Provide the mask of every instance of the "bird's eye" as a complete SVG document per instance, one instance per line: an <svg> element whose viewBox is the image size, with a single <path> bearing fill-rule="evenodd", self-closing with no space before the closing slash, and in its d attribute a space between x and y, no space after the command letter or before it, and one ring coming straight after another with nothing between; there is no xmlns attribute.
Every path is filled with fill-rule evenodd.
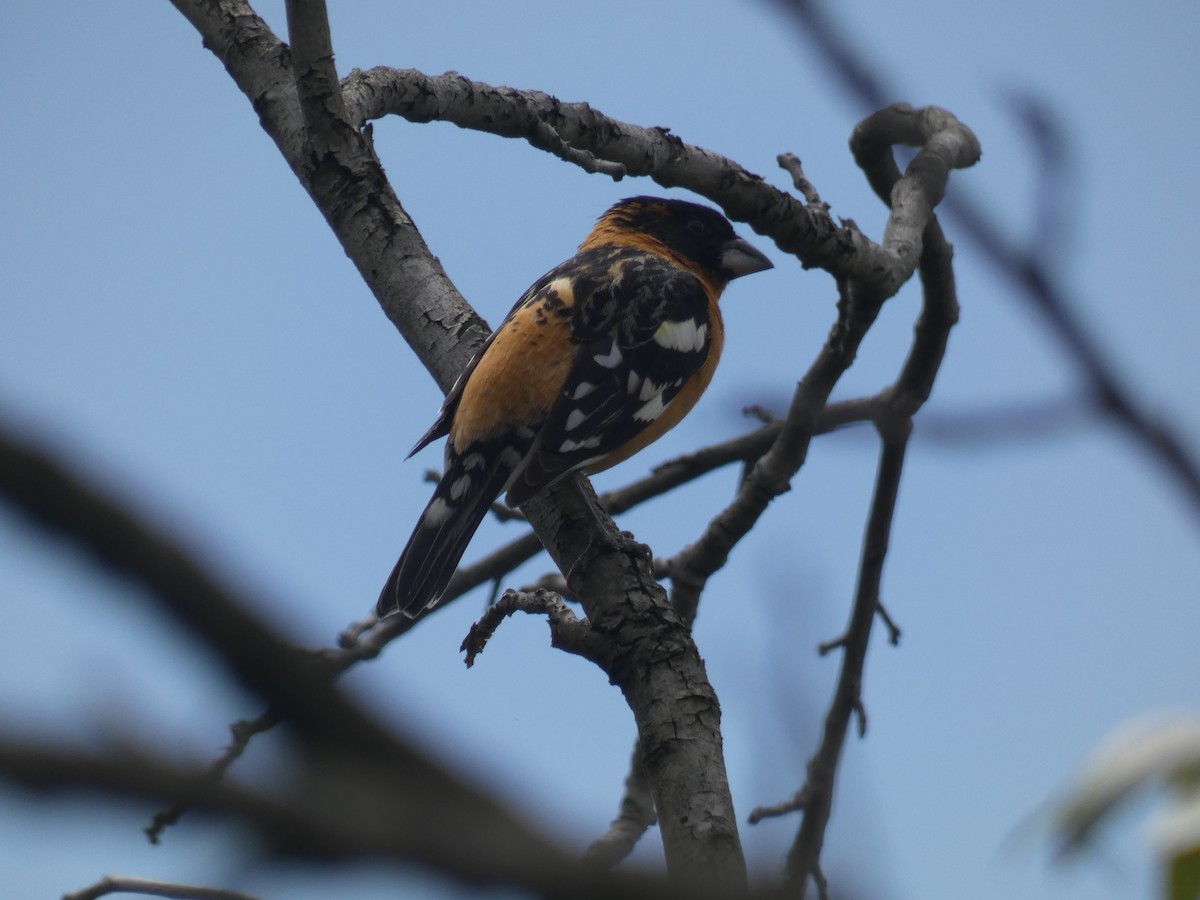
<svg viewBox="0 0 1200 900"><path fill-rule="evenodd" d="M699 236L707 236L710 232L710 226L705 222L698 219L693 219L688 221L687 226L688 231L693 234Z"/></svg>

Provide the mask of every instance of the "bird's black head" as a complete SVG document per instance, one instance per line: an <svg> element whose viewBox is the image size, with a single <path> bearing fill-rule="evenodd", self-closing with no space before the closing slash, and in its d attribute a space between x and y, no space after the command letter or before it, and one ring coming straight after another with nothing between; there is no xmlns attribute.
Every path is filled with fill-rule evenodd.
<svg viewBox="0 0 1200 900"><path fill-rule="evenodd" d="M685 263L689 262L708 278L722 284L734 278L771 268L772 262L748 242L738 237L727 219L720 213L708 207L680 200L641 196L622 200L609 209L600 219L589 242L642 243L646 249L655 250L654 244L658 244Z"/></svg>

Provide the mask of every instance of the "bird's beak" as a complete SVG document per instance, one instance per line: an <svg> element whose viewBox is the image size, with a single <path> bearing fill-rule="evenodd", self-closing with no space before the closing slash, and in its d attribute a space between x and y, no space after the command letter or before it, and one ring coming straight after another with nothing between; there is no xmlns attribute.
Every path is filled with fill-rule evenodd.
<svg viewBox="0 0 1200 900"><path fill-rule="evenodd" d="M773 263L761 252L747 241L739 237L732 240L725 244L720 257L720 273L731 280L739 277L773 268Z"/></svg>

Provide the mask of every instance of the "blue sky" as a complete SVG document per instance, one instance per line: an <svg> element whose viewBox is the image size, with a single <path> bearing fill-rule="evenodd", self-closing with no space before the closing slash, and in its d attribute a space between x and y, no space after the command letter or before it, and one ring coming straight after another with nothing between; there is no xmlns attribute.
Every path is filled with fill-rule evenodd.
<svg viewBox="0 0 1200 900"><path fill-rule="evenodd" d="M422 471L440 464L440 447L401 462L436 411L440 395L386 319L220 65L170 4L46 4L17 0L0 10L0 71L11 91L0 184L0 418L119 492L262 603L261 612L304 643L323 645L368 610L428 494ZM969 442L938 439L937 422L1080 397L1081 379L1031 310L946 220L957 261L962 318L909 456L882 590L905 635L898 649L876 640L866 670L867 739L849 743L824 862L829 877L879 898L1129 898L1151 894L1141 807L1108 833L1098 859L1055 869L1027 825L1103 734L1144 711L1198 706L1200 539L1197 514L1141 449L1109 425L1078 415L1035 439ZM1033 240L1040 211L1038 165L1009 98L1033 95L1054 114L1070 145L1062 236L1042 244L1078 310L1142 402L1174 423L1200 453L1200 312L1189 250L1200 231L1196 81L1200 10L1191 2L1067 4L847 3L835 13L899 100L948 106L980 135L984 160L952 183L986 205L1018 240ZM662 125L787 187L774 156L795 151L833 211L878 237L885 213L853 166L845 142L861 115L812 48L765 3L480 4L331 3L338 70L388 64L549 92L639 125ZM708 589L695 634L722 702L728 762L739 816L790 795L802 780L837 667L813 651L845 624L876 458L865 431L817 440L805 469ZM634 734L627 708L597 669L549 649L544 623L511 621L468 673L456 648L484 600L481 593L436 616L347 681L368 706L580 848L613 816ZM220 750L229 722L259 710L126 585L97 575L81 558L0 510L0 730L101 746L134 738L200 761ZM377 123L375 143L400 197L463 294L494 324L528 283L572 252L596 215L619 197L659 190L650 181L591 177L527 146L443 124ZM195 817L150 849L139 834L152 809L32 796L0 786L0 872L12 897L56 896L113 871L234 886L266 897L391 896L401 869L363 868L326 874L255 865L244 836ZM613 487L696 445L745 431L744 404L782 405L823 339L833 314L834 285L757 239L778 267L729 289L727 354L706 400L674 433L597 482ZM662 555L677 551L733 492L733 471L716 474L620 520ZM919 297L910 286L891 302L837 395L872 392L891 378L906 349ZM755 873L777 872L796 823L789 819L741 829ZM236 770L247 780L279 779L277 747L264 740ZM488 523L466 559L514 532ZM514 586L546 569L544 556L511 577ZM282 33L282 3L257 8ZM659 856L657 831L637 851L647 862ZM414 896L455 896L418 879Z"/></svg>

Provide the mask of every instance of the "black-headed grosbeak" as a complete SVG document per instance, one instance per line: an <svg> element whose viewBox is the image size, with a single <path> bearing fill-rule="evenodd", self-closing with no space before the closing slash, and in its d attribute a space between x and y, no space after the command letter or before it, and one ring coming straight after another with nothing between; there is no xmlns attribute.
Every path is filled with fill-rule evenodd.
<svg viewBox="0 0 1200 900"><path fill-rule="evenodd" d="M509 506L518 506L573 471L599 472L627 458L668 431L690 411L711 380L723 347L724 334L718 299L729 280L773 267L765 255L735 234L729 222L715 210L685 201L636 196L619 202L603 214L575 256L547 273L527 290L455 383L433 425L409 455L448 434L444 473L379 598L376 610L381 617L397 609L413 617L439 600L478 525L502 491Z"/></svg>

